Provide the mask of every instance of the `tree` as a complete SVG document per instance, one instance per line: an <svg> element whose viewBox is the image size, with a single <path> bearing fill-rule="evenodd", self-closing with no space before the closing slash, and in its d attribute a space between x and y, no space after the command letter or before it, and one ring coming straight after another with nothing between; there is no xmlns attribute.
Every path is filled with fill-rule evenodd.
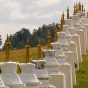
<svg viewBox="0 0 88 88"><path fill-rule="evenodd" d="M47 37L48 31L50 31L51 37L51 42L55 41L54 40L54 30L56 27L59 31L59 25L54 23L51 24L47 25L44 24L41 28L40 26L37 30L35 29L34 28L32 35L29 30L30 29L23 28L19 31L12 35L10 35L11 42L13 50L14 49L19 49L24 48L25 43L28 38L29 42L29 43L31 47L33 47L37 46L39 40L39 38L42 45L46 45L47 41Z"/></svg>

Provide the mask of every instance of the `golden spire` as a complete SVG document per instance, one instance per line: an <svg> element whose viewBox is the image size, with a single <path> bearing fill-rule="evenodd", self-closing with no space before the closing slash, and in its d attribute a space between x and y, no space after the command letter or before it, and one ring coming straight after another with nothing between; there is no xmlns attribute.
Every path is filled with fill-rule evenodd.
<svg viewBox="0 0 88 88"><path fill-rule="evenodd" d="M76 12L77 14L79 10L78 5L76 2Z"/></svg>
<svg viewBox="0 0 88 88"><path fill-rule="evenodd" d="M63 11L61 18L61 22L60 29L63 30L63 26L65 23L64 13Z"/></svg>
<svg viewBox="0 0 88 88"><path fill-rule="evenodd" d="M50 32L48 32L47 41L47 49L51 49L51 37Z"/></svg>
<svg viewBox="0 0 88 88"><path fill-rule="evenodd" d="M67 6L67 19L69 19L69 8Z"/></svg>
<svg viewBox="0 0 88 88"><path fill-rule="evenodd" d="M10 52L11 42L9 37L7 33L7 38L5 42L6 55L6 62L11 61L10 58Z"/></svg>
<svg viewBox="0 0 88 88"><path fill-rule="evenodd" d="M76 13L76 5L74 3L74 16Z"/></svg>
<svg viewBox="0 0 88 88"><path fill-rule="evenodd" d="M6 42L10 42L10 39L7 33L7 37Z"/></svg>
<svg viewBox="0 0 88 88"><path fill-rule="evenodd" d="M81 7L82 11L83 13L84 7L82 3L82 5L82 9Z"/></svg>
<svg viewBox="0 0 88 88"><path fill-rule="evenodd" d="M55 27L54 32L54 41L55 43L58 39L57 33L57 29Z"/></svg>
<svg viewBox="0 0 88 88"><path fill-rule="evenodd" d="M30 46L29 45L29 39L27 37L27 41L25 45L26 53L25 58L26 56L26 62L25 60L26 63L31 62L32 62L32 59L30 58L29 51Z"/></svg>
<svg viewBox="0 0 88 88"><path fill-rule="evenodd" d="M63 26L65 23L64 12L63 11L62 16Z"/></svg>
<svg viewBox="0 0 88 88"><path fill-rule="evenodd" d="M78 8L79 6L79 11L81 11L81 3L79 1Z"/></svg>
<svg viewBox="0 0 88 88"><path fill-rule="evenodd" d="M63 29L63 20L61 16L60 24L61 22L60 27L61 32Z"/></svg>
<svg viewBox="0 0 88 88"><path fill-rule="evenodd" d="M87 13L87 19L88 17L88 11Z"/></svg>
<svg viewBox="0 0 88 88"><path fill-rule="evenodd" d="M39 61L42 57L42 47L40 43L40 38L39 40L39 44L37 45L38 51L37 50L38 53L37 58Z"/></svg>
<svg viewBox="0 0 88 88"><path fill-rule="evenodd" d="M85 14L85 7L83 11Z"/></svg>
<svg viewBox="0 0 88 88"><path fill-rule="evenodd" d="M59 33L60 29L60 23L58 26L58 30L57 30Z"/></svg>
<svg viewBox="0 0 88 88"><path fill-rule="evenodd" d="M85 16L86 16L85 9L85 7L83 11Z"/></svg>
<svg viewBox="0 0 88 88"><path fill-rule="evenodd" d="M60 30L60 24L58 24L57 31L58 33Z"/></svg>

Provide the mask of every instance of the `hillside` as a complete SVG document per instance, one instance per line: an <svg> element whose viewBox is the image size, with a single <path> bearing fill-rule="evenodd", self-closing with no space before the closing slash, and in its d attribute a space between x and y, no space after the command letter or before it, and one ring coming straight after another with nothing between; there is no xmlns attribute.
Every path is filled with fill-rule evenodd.
<svg viewBox="0 0 88 88"><path fill-rule="evenodd" d="M11 61L20 62L25 62L25 49L21 49L17 50L11 50ZM30 48L30 57L34 59L35 57L36 59L37 53L37 47L33 48ZM0 53L0 62L5 61L5 51L1 52Z"/></svg>
<svg viewBox="0 0 88 88"><path fill-rule="evenodd" d="M81 65L80 64L80 68L79 71L76 72L77 78L77 85L73 88L88 88L88 52L87 50L87 55L83 56L83 61Z"/></svg>

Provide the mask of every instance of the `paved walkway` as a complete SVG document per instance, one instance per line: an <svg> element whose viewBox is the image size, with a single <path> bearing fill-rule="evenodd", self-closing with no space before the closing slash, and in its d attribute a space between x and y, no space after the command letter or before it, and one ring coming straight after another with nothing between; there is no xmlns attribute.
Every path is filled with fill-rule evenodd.
<svg viewBox="0 0 88 88"><path fill-rule="evenodd" d="M77 85L73 88L88 88L88 52L87 50L87 55L83 56L83 61L81 65L80 63L80 67L79 71L76 72L77 78Z"/></svg>

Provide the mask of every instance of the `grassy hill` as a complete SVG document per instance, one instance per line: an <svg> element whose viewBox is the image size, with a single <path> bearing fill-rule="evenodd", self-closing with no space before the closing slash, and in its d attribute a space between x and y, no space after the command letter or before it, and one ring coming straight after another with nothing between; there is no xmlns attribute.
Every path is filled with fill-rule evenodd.
<svg viewBox="0 0 88 88"><path fill-rule="evenodd" d="M22 49L18 50L11 50L11 61L20 62L25 62L25 49ZM36 60L37 52L37 47L33 48L30 48L30 57L34 59L35 58ZM0 52L0 62L5 61L5 52L3 51L4 52Z"/></svg>
<svg viewBox="0 0 88 88"><path fill-rule="evenodd" d="M83 61L81 65L80 63L80 67L79 71L76 72L77 80L77 85L73 88L88 88L88 52L87 50L87 55L81 56L83 57ZM20 62L25 62L25 49L21 49L19 50L12 50L11 53L11 61ZM37 53L37 47L35 48L30 48L30 57L33 57L31 58L36 59ZM0 62L5 61L5 52L0 52Z"/></svg>
<svg viewBox="0 0 88 88"><path fill-rule="evenodd" d="M87 55L84 55L83 57L83 61L81 65L80 64L80 68L79 71L76 72L77 78L77 85L73 88L88 88L88 52L87 50Z"/></svg>

